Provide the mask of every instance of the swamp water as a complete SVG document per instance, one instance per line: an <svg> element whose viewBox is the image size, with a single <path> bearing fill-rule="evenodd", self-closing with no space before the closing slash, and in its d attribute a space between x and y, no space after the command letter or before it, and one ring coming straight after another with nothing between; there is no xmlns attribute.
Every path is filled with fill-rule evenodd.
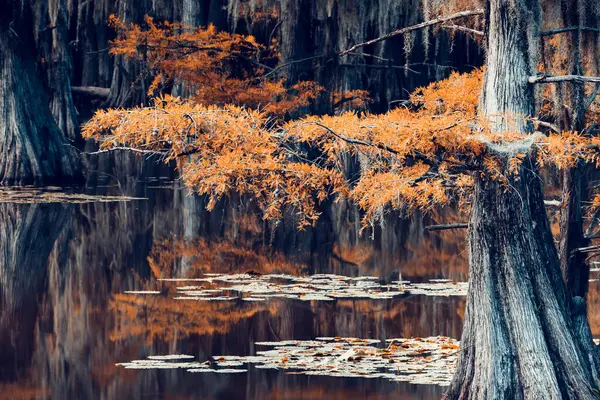
<svg viewBox="0 0 600 400"><path fill-rule="evenodd" d="M267 227L242 202L223 204L210 214L205 211L202 199L188 195L173 182L151 181L124 187L96 187L75 196L58 189L43 190L0 191L0 398L105 399L440 399L457 355L465 301L466 261L463 230L423 234L423 218L397 219L371 234L359 235L360 222L354 210L340 206L325 213L318 228L296 233L292 222ZM600 334L600 300L595 282L590 285L590 316L594 335ZM441 222L460 220L460 215L428 216Z"/></svg>

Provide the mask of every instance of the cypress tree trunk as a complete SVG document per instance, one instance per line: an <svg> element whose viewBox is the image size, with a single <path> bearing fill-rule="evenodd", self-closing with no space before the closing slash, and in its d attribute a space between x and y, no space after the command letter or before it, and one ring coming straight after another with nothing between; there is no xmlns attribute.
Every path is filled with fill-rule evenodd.
<svg viewBox="0 0 600 400"><path fill-rule="evenodd" d="M46 85L50 90L50 109L54 118L63 134L73 141L79 140L79 124L77 112L73 102L71 90L71 74L72 64L68 49L68 27L67 0L51 0L47 1L35 2L35 14L40 16L36 27L38 36L37 40L40 51L40 55L44 58L46 67Z"/></svg>
<svg viewBox="0 0 600 400"><path fill-rule="evenodd" d="M584 167L581 163L574 168L563 171L562 178L562 203L560 219L561 235L559 250L561 266L570 296L580 296L585 298L588 288L589 273L585 260L586 256L575 249L587 246L589 242L584 235L581 208L581 202L584 195L582 186L584 174ZM581 132L585 126L585 112L584 108L585 96L583 84L578 83L569 83L560 90L566 94L566 98L557 105L559 118L558 125L563 130L569 130ZM583 75L583 70L581 64L581 31L567 32L570 56L568 60L569 74L578 75ZM562 21L564 26L577 26L579 22L579 7L568 0L561 0L561 8L563 15Z"/></svg>
<svg viewBox="0 0 600 400"><path fill-rule="evenodd" d="M108 98L105 105L109 107L127 107L143 105L147 102L147 97L146 93L149 83L145 80L149 78L142 74L142 69L139 62L125 58L124 56L116 56L114 60L113 74ZM148 11L152 8L145 1L119 0L117 7L117 15L122 22L141 24L145 14L152 14Z"/></svg>
<svg viewBox="0 0 600 400"><path fill-rule="evenodd" d="M584 165L578 165L572 169L568 169L562 172L562 206L560 212L560 230L561 234L560 241L559 250L561 265L563 276L567 286L570 297L580 297L584 298L588 295L589 269L586 262L586 254L576 250L579 248L589 246L589 240L585 238L583 228L583 221L581 207L584 196L583 189Z"/></svg>
<svg viewBox="0 0 600 400"><path fill-rule="evenodd" d="M38 7L34 7L27 1L10 1L0 16L0 184L37 184L69 180L79 177L78 163L54 119L49 107L49 102L36 63L38 56L34 30L40 26L37 22L45 20L44 16L36 13L44 11Z"/></svg>
<svg viewBox="0 0 600 400"><path fill-rule="evenodd" d="M600 355L593 340L587 316L587 296L590 275L588 266L586 261L587 255L576 249L588 246L590 242L584 235L582 211L582 201L586 200L587 182L585 171L586 167L582 162L573 168L562 171L562 206L560 210L560 236L559 254L562 272L567 288L567 295L571 302L572 321L576 336L585 354L590 361L595 379L599 370L600 364ZM585 96L583 84L574 83L562 88L566 95L565 102L567 106L559 104L561 117L560 126L563 130L582 132L585 127ZM575 75L584 75L581 63L581 54L586 51L582 39L582 34L579 30L568 33L568 42L570 46L569 73ZM563 26L576 26L585 18L582 14L586 8L567 0L561 0L561 6Z"/></svg>
<svg viewBox="0 0 600 400"><path fill-rule="evenodd" d="M569 312L569 303L561 273L559 261L544 207L542 189L530 143L525 140L520 146L489 146L498 156L507 158L516 153L527 153L518 177L509 177L507 185L477 177L475 184L475 195L469 223L469 287L461 349L457 370L447 396L451 399L595 399L592 369L575 335ZM535 64L531 56L536 51L537 23L540 13L539 0L487 0L488 40L488 61L482 95L480 112L490 118L492 129L499 132L508 129L531 130L523 116L532 115L534 110L533 91L526 81ZM509 112L516 122L498 116Z"/></svg>
<svg viewBox="0 0 600 400"><path fill-rule="evenodd" d="M106 25L109 15L116 12L114 1L108 0L91 2L83 0L76 0L76 9L72 10L69 39L73 44L73 62L74 66L73 77L73 82L81 86L88 86L109 87L111 81L113 64L108 52L109 41L112 37L112 30Z"/></svg>

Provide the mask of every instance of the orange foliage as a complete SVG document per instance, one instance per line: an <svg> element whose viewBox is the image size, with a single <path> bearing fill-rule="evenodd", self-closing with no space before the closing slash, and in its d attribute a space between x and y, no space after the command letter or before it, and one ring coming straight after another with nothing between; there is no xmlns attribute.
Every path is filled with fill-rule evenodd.
<svg viewBox="0 0 600 400"><path fill-rule="evenodd" d="M410 212L416 209L431 210L457 198L461 200L468 198L474 174L504 183L509 175L518 174L530 154L542 165L550 163L562 168L574 165L577 160L596 162L600 140L581 133L566 132L562 134L522 133L519 127L530 122L518 116L503 116L506 125L516 127L505 132L494 132L487 119L478 117L477 106L483 73L480 69L468 74L452 74L448 79L418 90L411 96L412 108L399 108L382 115L363 114L348 112L334 116L311 116L279 124L273 123L266 113L229 105L224 107L202 106L168 97L157 100L154 106L123 110L98 111L83 129L84 137L99 139L103 148L130 146L138 149L161 152L167 160L177 159L183 181L199 193L210 196L209 208L221 197L232 191L255 198L264 211L265 218L281 218L283 210L290 207L298 212L300 228L318 219L318 204L333 195L350 198L365 211L365 224L378 220L390 208ZM363 172L351 183L344 178L344 158L348 155L356 156Z"/></svg>
<svg viewBox="0 0 600 400"><path fill-rule="evenodd" d="M118 31L118 37L111 42L110 53L137 60L146 68L144 73L154 76L148 90L149 96L162 94L177 82L184 82L192 93L191 100L203 105L218 105L235 104L261 110L267 114L284 115L311 104L315 99L325 93L325 89L314 82L304 81L288 86L285 79L270 80L266 71L272 71L279 60L276 40L268 45L259 44L253 36L221 32L211 25L204 28L193 28L177 23L157 23L150 17L146 16L144 26L131 23L126 24L113 15L109 20L109 24ZM335 91L330 94L332 103L347 108L363 108L369 101L368 92L363 90ZM263 17L270 18L277 13L268 13Z"/></svg>
<svg viewBox="0 0 600 400"><path fill-rule="evenodd" d="M145 338L147 343L151 343L155 340L169 341L181 335L210 335L228 333L238 322L254 317L257 313L266 311L270 314L277 314L277 305L255 304L245 302L241 305L236 302L175 300L173 294L146 296L123 294L115 294L110 302L109 307L116 317L115 328L109 337L113 341L121 341L133 337L140 337Z"/></svg>
<svg viewBox="0 0 600 400"><path fill-rule="evenodd" d="M343 187L343 179L340 172L332 168L322 168L315 164L305 162L301 159L293 160L284 145L285 140L279 133L268 128L269 119L266 114L234 106L217 107L213 106L205 107L169 97L156 100L154 107L129 110L98 111L94 117L84 128L84 137L102 140L102 148L123 145L160 151L167 149L166 160L178 159L181 173L185 183L199 192L209 194L211 198L207 208L212 209L218 199L234 189L241 194L249 194L264 208L266 218L280 218L286 205L296 208L299 213L301 226L315 221L318 215L314 202L304 201L315 196L316 200L323 201L336 190ZM108 131L114 133L101 138L100 134Z"/></svg>
<svg viewBox="0 0 600 400"><path fill-rule="evenodd" d="M330 99L334 109L338 109L343 107L345 109L362 109L366 108L371 101L368 90L352 90L344 91L334 90L331 94L331 99Z"/></svg>
<svg viewBox="0 0 600 400"><path fill-rule="evenodd" d="M7 399L18 400L30 400L42 398L47 397L49 392L48 388L44 387L37 387L36 385L25 382L17 382L15 383L0 383L0 394L1 398Z"/></svg>
<svg viewBox="0 0 600 400"><path fill-rule="evenodd" d="M118 38L111 42L110 54L119 55L142 62L148 74L155 74L148 91L149 95L159 94L175 82L182 81L192 88L194 101L208 105L238 104L261 109L270 114L284 114L309 105L324 89L313 82L301 82L288 88L283 80L271 81L262 77L267 69L271 69L278 59L276 41L267 46L258 43L253 36L219 32L212 24L205 28L193 28L177 23L157 23L147 16L143 27L132 23L126 24L113 15L109 20L109 24L118 31Z"/></svg>
<svg viewBox="0 0 600 400"><path fill-rule="evenodd" d="M281 273L298 275L302 273L306 266L292 262L279 253L270 254L225 240L210 242L202 238L194 241L170 240L162 240L155 243L148 259L151 268L156 278L173 276L172 271L178 260L186 259L188 265L185 277L190 278L200 277L205 273L213 272L224 273L245 273L250 272L264 274Z"/></svg>

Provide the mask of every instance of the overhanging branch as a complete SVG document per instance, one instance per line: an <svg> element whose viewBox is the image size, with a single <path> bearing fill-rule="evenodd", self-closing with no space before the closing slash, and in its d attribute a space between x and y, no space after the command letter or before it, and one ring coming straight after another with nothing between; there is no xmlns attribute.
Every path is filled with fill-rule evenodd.
<svg viewBox="0 0 600 400"><path fill-rule="evenodd" d="M451 24L447 25L443 25L441 26L442 28L456 30L461 31L472 34L478 36L484 36L484 32L473 29L459 25Z"/></svg>
<svg viewBox="0 0 600 400"><path fill-rule="evenodd" d="M540 36L549 36L562 33L576 31L587 31L600 32L599 28L588 27L582 26L572 26L574 27L569 27L552 30L540 32Z"/></svg>
<svg viewBox="0 0 600 400"><path fill-rule="evenodd" d="M589 76L573 75L552 76L544 74L540 74L528 77L528 82L533 84L544 83L572 82L581 83L585 83L589 82L596 83L600 82L600 77Z"/></svg>
<svg viewBox="0 0 600 400"><path fill-rule="evenodd" d="M163 156L167 156L168 154L167 152L154 150L148 150L129 147L117 146L119 147L114 147L107 149L100 150L91 152L86 152L83 154L90 155L94 155L112 152L115 151L130 151L136 153Z"/></svg>
<svg viewBox="0 0 600 400"><path fill-rule="evenodd" d="M424 227L424 231L429 232L434 231L438 231L454 229L464 229L468 228L468 223L458 223L454 224L432 225L426 226Z"/></svg>
<svg viewBox="0 0 600 400"><path fill-rule="evenodd" d="M483 15L484 11L483 9L478 9L474 10L469 10L460 12L446 16L440 17L414 25L408 27L402 28L379 37L371 40L353 45L352 47L339 53L339 56L343 56L353 52L359 48L374 44L412 31L422 29L430 26L435 25L457 19L468 17L470 16Z"/></svg>
<svg viewBox="0 0 600 400"><path fill-rule="evenodd" d="M600 245L594 245L592 246L584 247L575 249L575 251L580 252L586 253L593 252L600 250Z"/></svg>
<svg viewBox="0 0 600 400"><path fill-rule="evenodd" d="M428 157L426 154L416 150L411 151L409 154L402 154L396 150L382 143L374 143L347 137L339 134L329 127L319 122L309 122L321 127L337 138L347 143L357 145L377 148L392 154L423 162L436 170L441 164L443 160L436 159ZM465 173L465 172L477 170L479 166L473 165L456 163L447 171L450 173ZM444 130L451 129L461 123L459 121L444 128L433 131L432 133ZM420 178L426 178L431 177L431 171L429 171ZM444 161L451 163L448 159Z"/></svg>
<svg viewBox="0 0 600 400"><path fill-rule="evenodd" d="M560 129L555 125L551 123L535 119L533 123L546 128L547 128L555 132L556 133L561 133Z"/></svg>
<svg viewBox="0 0 600 400"><path fill-rule="evenodd" d="M398 152L386 145L373 143L351 138L349 138L339 134L329 127L319 122L313 122L314 124L323 128L333 135L337 138L348 143L358 145L373 147L380 149L398 156Z"/></svg>
<svg viewBox="0 0 600 400"><path fill-rule="evenodd" d="M109 95L110 89L101 87L83 86L72 86L71 89L72 93L75 94L91 97L94 97L102 99L107 99Z"/></svg>

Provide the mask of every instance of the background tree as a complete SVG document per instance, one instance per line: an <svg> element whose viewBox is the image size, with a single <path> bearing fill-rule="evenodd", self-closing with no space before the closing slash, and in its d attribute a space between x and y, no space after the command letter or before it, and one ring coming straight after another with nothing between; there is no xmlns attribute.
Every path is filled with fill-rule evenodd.
<svg viewBox="0 0 600 400"><path fill-rule="evenodd" d="M40 2L11 0L5 6L0 21L0 155L0 182L4 184L47 183L59 181L71 181L80 175L78 161L68 146L61 129L73 137L78 130L69 85L69 70L70 62L66 53L64 9L67 3L63 1ZM51 89L47 91L42 82L45 73L51 84Z"/></svg>
<svg viewBox="0 0 600 400"><path fill-rule="evenodd" d="M587 293L590 274L588 262L590 253L579 250L590 247L590 236L593 236L593 221L588 224L589 234L584 234L584 228L586 203L590 198L591 187L589 176L592 169L579 161L573 168L562 169L562 198L559 254L563 276L567 285L568 296L572 303L571 310L575 331L582 346L586 350L587 356L596 366L600 365L597 351L592 339L587 317ZM597 5L586 2L546 1L543 6L544 21L543 26L544 31L540 32L542 70L548 74L577 76L584 75L599 76L598 51L599 51L598 30L600 11ZM595 135L595 124L597 117L594 111L597 106L595 100L600 83L577 81L546 85L541 90L544 94L541 108L547 120L551 122L560 130L585 131L591 135Z"/></svg>

